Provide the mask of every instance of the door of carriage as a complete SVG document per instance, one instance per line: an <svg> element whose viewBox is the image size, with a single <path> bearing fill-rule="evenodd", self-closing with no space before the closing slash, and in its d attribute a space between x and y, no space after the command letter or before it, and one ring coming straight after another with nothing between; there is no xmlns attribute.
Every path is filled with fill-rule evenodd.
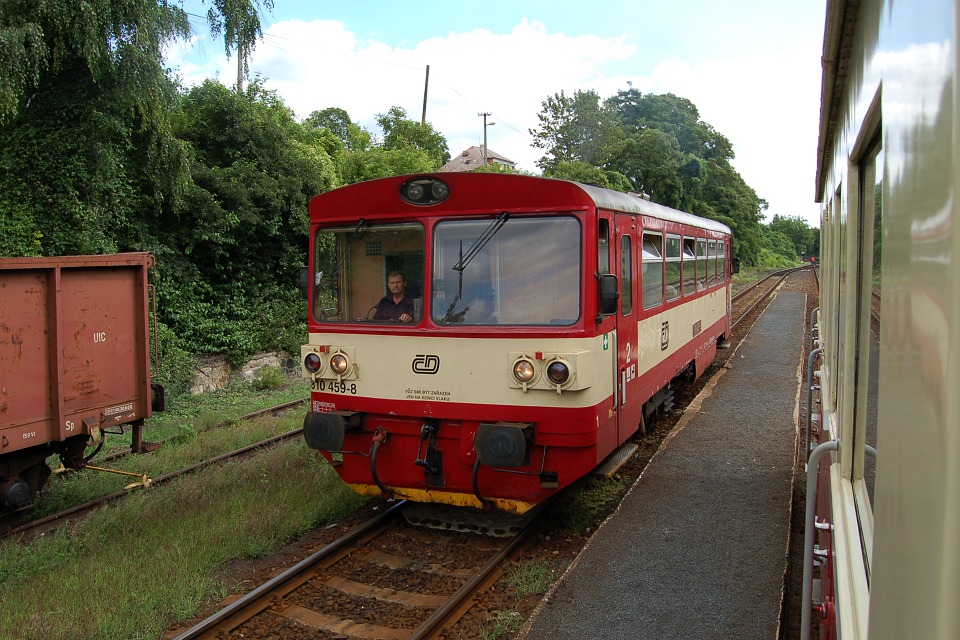
<svg viewBox="0 0 960 640"><path fill-rule="evenodd" d="M618 443L622 443L640 427L643 405L639 396L639 377L638 326L640 303L637 293L639 281L637 264L640 258L640 221L636 216L619 214L615 218L615 269L620 282L620 299L616 318L617 352L616 385L617 393Z"/></svg>

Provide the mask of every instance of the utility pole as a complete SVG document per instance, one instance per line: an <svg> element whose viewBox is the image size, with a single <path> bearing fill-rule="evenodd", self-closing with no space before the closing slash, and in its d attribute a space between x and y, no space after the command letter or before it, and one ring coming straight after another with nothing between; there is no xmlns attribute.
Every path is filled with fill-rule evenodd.
<svg viewBox="0 0 960 640"><path fill-rule="evenodd" d="M496 123L493 122L487 123L487 117L493 114L484 112L477 114L483 117L484 121L484 126L483 159L485 166L488 162L487 132L488 126L492 126Z"/></svg>
<svg viewBox="0 0 960 640"><path fill-rule="evenodd" d="M238 68L237 75L236 93L239 95L243 90L244 69L246 56L244 51L244 47L242 43L238 41L237 50Z"/></svg>
<svg viewBox="0 0 960 640"><path fill-rule="evenodd" d="M428 93L429 73L430 68L427 64L426 69L425 85L423 101L422 114L422 119L421 124L425 126L426 122L427 98Z"/></svg>

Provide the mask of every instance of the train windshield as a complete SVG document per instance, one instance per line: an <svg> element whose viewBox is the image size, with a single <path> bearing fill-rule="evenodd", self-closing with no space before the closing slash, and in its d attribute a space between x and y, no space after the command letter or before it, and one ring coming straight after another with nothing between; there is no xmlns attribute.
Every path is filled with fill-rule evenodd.
<svg viewBox="0 0 960 640"><path fill-rule="evenodd" d="M438 325L569 325L577 321L580 315L581 249L579 222L573 217L512 218L502 214L495 219L442 221L435 227L431 271L431 318Z"/></svg>
<svg viewBox="0 0 960 640"><path fill-rule="evenodd" d="M316 321L342 323L366 322L385 323L417 323L423 316L424 253L425 235L423 226L418 223L390 224L374 224L362 219L355 225L318 230L315 239L315 261L312 312Z"/></svg>

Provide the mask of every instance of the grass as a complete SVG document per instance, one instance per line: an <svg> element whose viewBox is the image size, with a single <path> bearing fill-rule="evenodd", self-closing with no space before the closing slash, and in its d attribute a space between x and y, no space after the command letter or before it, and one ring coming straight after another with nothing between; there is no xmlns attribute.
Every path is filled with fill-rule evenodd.
<svg viewBox="0 0 960 640"><path fill-rule="evenodd" d="M516 611L497 611L491 613L484 625L478 629L478 633L481 640L496 640L509 633L517 632L520 628L522 623L522 617L520 613Z"/></svg>
<svg viewBox="0 0 960 640"><path fill-rule="evenodd" d="M261 557L278 550L305 533L351 512L362 502L316 453L299 440L265 449L247 460L231 462L178 479L170 484L135 493L121 503L97 511L73 527L22 545L7 540L0 544L0 639L15 638L53 640L61 638L120 639L155 639L172 624L193 617L208 599L220 599L237 585L230 584L226 568L236 560ZM284 416L221 429L202 429L147 456L132 456L124 462L154 475L182 467L266 432L281 433L299 427L303 411L294 411ZM58 480L43 500L69 502L77 494L100 491L89 486L117 480L86 472ZM273 403L262 398L258 407L246 408L247 400L216 394L208 400L221 416L236 411L236 416ZM208 411L203 398L190 399L198 416ZM185 419L190 414L181 407L177 409Z"/></svg>
<svg viewBox="0 0 960 640"><path fill-rule="evenodd" d="M627 474L616 474L609 478L588 477L582 480L576 491L570 492L570 497L561 504L560 509L562 531L572 535L583 535L596 525L601 516L606 513L619 501L629 488L632 481Z"/></svg>
<svg viewBox="0 0 960 640"><path fill-rule="evenodd" d="M298 381L278 389L255 391L248 385L239 385L218 393L176 398L169 409L150 418L144 428L144 440L164 443L159 449L147 456L132 455L108 464L98 462L106 453L129 447L130 435L108 435L103 451L92 459L89 464L155 477L299 427L300 423L290 425L267 419L230 423L233 419L266 407L308 397L307 382ZM41 517L116 491L133 482L136 478L105 473L91 470L65 474L54 474L37 499L32 517ZM48 462L52 469L59 465L58 457L51 457ZM302 418L304 410L292 409L290 414Z"/></svg>
<svg viewBox="0 0 960 640"><path fill-rule="evenodd" d="M532 595L540 595L546 592L556 576L552 564L546 560L537 558L512 567L506 578L507 584L515 590L518 598L522 598Z"/></svg>

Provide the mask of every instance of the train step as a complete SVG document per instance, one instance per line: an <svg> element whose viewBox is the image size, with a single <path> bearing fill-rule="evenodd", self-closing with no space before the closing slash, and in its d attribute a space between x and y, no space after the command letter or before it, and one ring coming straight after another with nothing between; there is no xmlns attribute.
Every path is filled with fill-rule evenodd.
<svg viewBox="0 0 960 640"><path fill-rule="evenodd" d="M631 443L624 443L602 462L594 471L594 475L609 478L637 451L639 445Z"/></svg>

